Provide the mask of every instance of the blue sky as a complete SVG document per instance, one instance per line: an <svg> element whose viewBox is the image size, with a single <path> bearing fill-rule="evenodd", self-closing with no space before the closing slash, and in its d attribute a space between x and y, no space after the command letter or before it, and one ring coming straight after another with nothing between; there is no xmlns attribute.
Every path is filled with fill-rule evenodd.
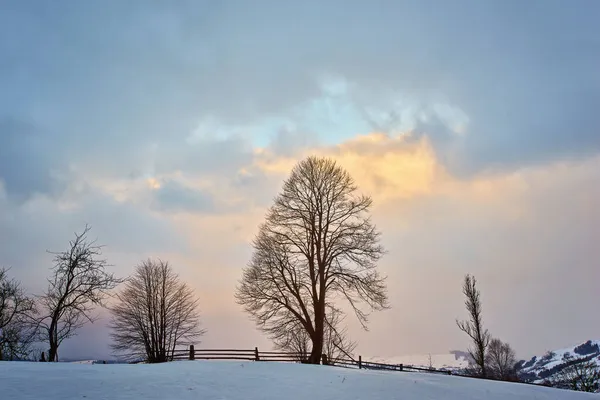
<svg viewBox="0 0 600 400"><path fill-rule="evenodd" d="M76 228L89 221L109 245L116 263L128 271L138 259L157 254L172 254L189 271L203 250L198 241L204 227L224 217L235 232L252 232L258 221L245 215L262 215L285 175L274 175L276 160L296 159L315 150L354 160L376 151L380 160L397 151L399 166L412 150L457 182L477 182L492 176L494 190L519 177L518 196L499 192L512 204L553 195L566 216L580 211L568 209L570 195L595 199L598 176L589 171L600 151L600 37L597 25L600 3L593 1L337 1L68 1L45 2L21 0L0 2L0 265L12 265L20 279L48 267L44 249L61 247ZM598 215L572 215L573 221L584 221L579 229L565 221L575 241L562 241L556 225L543 225L559 209L550 204L529 229L518 224L509 229L488 221L498 204L488 204L471 223L452 219L445 239L437 234L439 220L424 228L421 239L435 238L447 252L458 252L453 270L457 277L476 266L457 249L478 249L472 242L483 235L481 229L507 233L496 240L509 242L525 231L536 237L540 251L556 241L557 259L566 260L557 270L568 277L569 254L578 253L580 274L592 279L593 246L584 239L598 232L592 224ZM236 249L231 259L217 254L209 261L235 270L222 281L229 292L249 250L248 237L233 239L225 233L226 247ZM421 206L441 215L460 214L470 201L438 193L436 198L414 198ZM373 132L408 138L400 151L394 141L376 148L346 143ZM243 325L244 316L231 304L218 304L206 311L213 320ZM586 339L591 327L570 334L566 329L547 340L545 346ZM389 242L395 247L403 217L412 221L422 210L408 216L395 215ZM541 349L515 331L508 332L524 353ZM428 351L416 335L395 352ZM392 183L380 173L374 196L386 192ZM523 271L549 260L528 256ZM458 335L443 342L445 347L462 346ZM545 171L552 171L561 182L547 183ZM28 287L39 288L44 280L27 280ZM528 290L539 290L533 272ZM148 179L160 181L152 190L145 186ZM406 196L393 199L400 209ZM205 219L193 228L185 222ZM37 251L22 251L35 242ZM446 243L464 238L453 247ZM409 173L423 164L416 161ZM505 244L508 253L518 249Z"/></svg>

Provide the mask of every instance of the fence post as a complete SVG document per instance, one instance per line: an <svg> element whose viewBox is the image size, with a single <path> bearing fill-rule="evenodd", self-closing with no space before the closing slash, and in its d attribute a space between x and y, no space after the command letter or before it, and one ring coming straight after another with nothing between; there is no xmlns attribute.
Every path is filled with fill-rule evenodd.
<svg viewBox="0 0 600 400"><path fill-rule="evenodd" d="M400 364L399 367L400 367L400 371L403 371L403 364Z"/></svg>
<svg viewBox="0 0 600 400"><path fill-rule="evenodd" d="M255 351L254 349L255 355L255 361L260 361L258 347L255 347Z"/></svg>
<svg viewBox="0 0 600 400"><path fill-rule="evenodd" d="M195 360L195 352L194 345L192 344L189 349L189 360Z"/></svg>
<svg viewBox="0 0 600 400"><path fill-rule="evenodd" d="M362 357L359 355L358 363L359 369L362 369Z"/></svg>
<svg viewBox="0 0 600 400"><path fill-rule="evenodd" d="M321 358L322 360L322 365L329 365L328 360L328 358L326 354L322 354Z"/></svg>

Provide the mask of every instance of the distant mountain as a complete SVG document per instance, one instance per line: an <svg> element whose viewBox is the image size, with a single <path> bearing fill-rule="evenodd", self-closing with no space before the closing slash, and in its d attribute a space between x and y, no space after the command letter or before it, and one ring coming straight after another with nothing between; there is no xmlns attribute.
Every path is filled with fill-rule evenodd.
<svg viewBox="0 0 600 400"><path fill-rule="evenodd" d="M600 366L600 340L590 340L579 345L548 352L541 357L535 356L528 361L522 360L517 365L518 372L520 379L527 382L542 383L566 367L569 359L580 359L593 361Z"/></svg>
<svg viewBox="0 0 600 400"><path fill-rule="evenodd" d="M459 350L453 350L449 352L454 355L457 361L458 360L462 360L468 364L470 361L468 360L471 360L471 357L468 352Z"/></svg>
<svg viewBox="0 0 600 400"><path fill-rule="evenodd" d="M76 359L64 358L66 359L61 359L60 362L68 363L89 364L121 364L126 363L128 362L117 360L104 360L82 359Z"/></svg>
<svg viewBox="0 0 600 400"><path fill-rule="evenodd" d="M365 361L378 362L392 364L401 364L427 368L430 365L435 368L456 371L466 368L469 364L467 360L468 354L458 351L451 351L450 353L442 354L418 355L390 356L379 356L364 358Z"/></svg>

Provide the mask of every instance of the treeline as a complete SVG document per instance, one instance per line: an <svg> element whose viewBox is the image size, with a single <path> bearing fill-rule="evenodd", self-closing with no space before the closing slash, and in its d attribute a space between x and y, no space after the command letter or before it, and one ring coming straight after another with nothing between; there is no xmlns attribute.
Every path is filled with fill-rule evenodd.
<svg viewBox="0 0 600 400"><path fill-rule="evenodd" d="M179 279L167 262L160 260L147 260L138 265L133 276L126 279L119 278L107 271L108 263L102 256L102 246L87 238L91 227L86 226L82 233L75 234L66 251L55 253L46 291L40 295L28 296L19 282L9 277L9 268L0 268L0 360L58 361L58 350L65 340L76 335L79 329L98 318L94 313L95 308L108 306L112 314L111 325L114 351L125 358L146 360L150 362L168 361L177 344L185 345L192 343L204 332L200 327L200 317L197 309L198 301L189 287ZM121 283L124 287L115 294L113 304L105 304L110 292L117 288Z"/></svg>

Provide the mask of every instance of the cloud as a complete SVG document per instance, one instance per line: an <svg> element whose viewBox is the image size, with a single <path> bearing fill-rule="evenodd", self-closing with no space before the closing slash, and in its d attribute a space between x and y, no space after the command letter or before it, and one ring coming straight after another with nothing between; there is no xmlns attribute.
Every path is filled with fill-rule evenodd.
<svg viewBox="0 0 600 400"><path fill-rule="evenodd" d="M64 186L64 182L61 182L59 171L62 162L60 158L55 158L53 153L52 136L47 132L43 132L34 125L14 118L7 117L0 120L0 179L8 196L18 202L23 202L36 193L52 194L61 190Z"/></svg>
<svg viewBox="0 0 600 400"><path fill-rule="evenodd" d="M33 291L41 284L30 276L44 276L48 262L44 249L61 249L75 231L88 221L124 274L140 259L154 254L173 260L202 296L217 344L221 322L229 328L245 318L230 298L237 278L250 253L249 242L291 167L308 153L335 157L375 199L374 217L391 252L381 266L389 275L395 309L373 317L373 329L368 335L356 332L365 353L445 350L464 342L452 323L463 312L459 290L461 275L469 270L480 277L490 327L526 353L559 346L589 338L599 327L584 318L598 301L591 283L599 280L591 262L599 257L591 238L597 237L598 176L600 83L597 77L600 48L595 39L598 4L591 1L567 10L559 1L483 3L474 1L361 4L338 1L284 3L269 0L250 6L242 2L181 2L176 9L167 4L114 1L100 3L67 1L53 7L24 1L0 5L0 110L0 263L10 264ZM574 305L584 305L580 314L567 311ZM549 317L539 310L550 310L556 315ZM540 311L530 317L523 309Z"/></svg>
<svg viewBox="0 0 600 400"><path fill-rule="evenodd" d="M286 130L298 130L289 137L315 136L329 143L371 131L406 130L425 109L430 124L441 118L443 126L460 124L461 137L444 128L431 138L442 159L454 173L473 174L485 169L505 169L592 153L600 148L597 116L600 88L595 74L600 52L594 37L596 2L566 12L559 2L485 4L465 0L454 5L420 3L384 4L380 7L334 1L325 5L308 2L293 5L265 2L253 7L233 2L187 2L176 9L163 5L110 1L102 4L64 3L63 7L39 7L25 1L2 6L2 38L19 37L19 47L10 40L0 42L4 58L0 103L5 110L62 135L61 143L69 143L69 154L60 149L51 157L66 158L80 169L82 164L116 174L143 173L149 162L148 149L158 146L156 152L170 156L156 162L160 169L221 164L220 160L234 160L196 146L188 154L185 138L207 119L215 119L224 130L241 127L240 136L253 145ZM285 148L299 146L296 140L284 144ZM104 154L111 154L111 163L106 163Z"/></svg>
<svg viewBox="0 0 600 400"><path fill-rule="evenodd" d="M170 211L177 212L179 211L203 213L210 212L215 210L215 206L213 198L208 194L185 186L175 181L168 181L157 185L153 191L154 197L154 202L155 206L158 210L170 212Z"/></svg>
<svg viewBox="0 0 600 400"><path fill-rule="evenodd" d="M113 267L114 272L124 276L128 275L138 261L149 256L169 252L187 252L189 248L184 237L167 218L140 208L134 203L116 200L112 195L93 188L87 188L77 190L73 189L66 195L59 197L52 197L37 195L26 202L19 205L0 199L0 265L11 266L16 278L23 280L29 289L37 292L46 286L45 278L52 264L52 256L45 251L60 251L65 250L74 233L82 230L86 223L92 226L91 235L98 239L98 242L106 246L104 253Z"/></svg>

